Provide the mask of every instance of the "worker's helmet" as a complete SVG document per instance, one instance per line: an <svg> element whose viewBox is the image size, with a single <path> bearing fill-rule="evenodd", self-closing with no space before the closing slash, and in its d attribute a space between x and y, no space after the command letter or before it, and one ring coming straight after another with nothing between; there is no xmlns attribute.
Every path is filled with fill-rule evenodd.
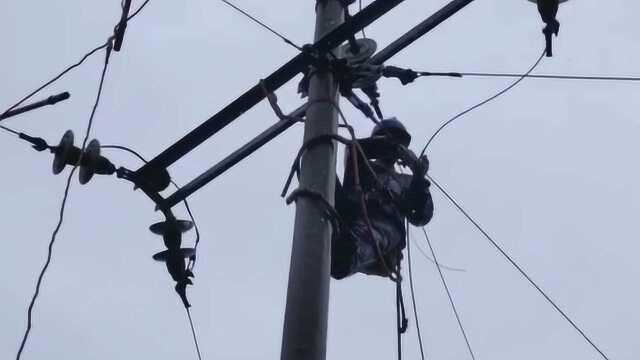
<svg viewBox="0 0 640 360"><path fill-rule="evenodd" d="M408 147L411 141L411 136L403 124L396 118L392 117L381 121L376 125L372 131L371 136L390 136L396 141L406 147Z"/></svg>

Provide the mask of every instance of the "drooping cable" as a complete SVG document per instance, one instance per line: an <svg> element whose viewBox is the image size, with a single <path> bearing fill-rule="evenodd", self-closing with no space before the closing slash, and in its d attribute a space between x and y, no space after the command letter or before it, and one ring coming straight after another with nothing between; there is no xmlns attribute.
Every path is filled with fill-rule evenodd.
<svg viewBox="0 0 640 360"><path fill-rule="evenodd" d="M412 264L411 251L411 246L410 225L408 221L406 221L406 234L408 265L409 279L411 294L412 303L414 315L416 326L416 330L419 343L421 358L423 360L425 360L425 354L419 321L415 296L415 292L413 280Z"/></svg>
<svg viewBox="0 0 640 360"><path fill-rule="evenodd" d="M15 359L19 360L29 335L32 324L32 312L41 287L42 281L52 259L52 250L63 221L63 217L69 192L71 179L79 164L75 164L68 177L63 199L61 205L59 221L53 233L49 243L47 259L41 271L36 284L36 288L29 306L27 316L27 328L25 332L19 350ZM107 50L103 69L101 75L98 92L96 98L88 123L81 150L81 154L83 153L92 128L94 118L101 96L106 72L108 67L111 50L111 39L106 45ZM77 162L80 163L81 159Z"/></svg>
<svg viewBox="0 0 640 360"><path fill-rule="evenodd" d="M526 78L543 79L577 80L611 81L628 81L635 82L640 81L640 77L616 76L586 76L564 75L531 74L498 73L478 73L470 72L468 73L458 73L463 76L474 77L499 77L518 78L522 77Z"/></svg>
<svg viewBox="0 0 640 360"><path fill-rule="evenodd" d="M59 217L58 222L52 234L48 247L47 258L43 267L41 270L36 283L35 291L28 306L27 317L27 327L24 334L18 351L16 356L16 360L20 359L32 327L32 314L35 303L40 291L40 289L43 279L52 259L53 246L56 240L57 235L62 225L64 218L64 214L68 198L71 181L77 167L74 167L71 171L67 179L65 188L59 212Z"/></svg>
<svg viewBox="0 0 640 360"><path fill-rule="evenodd" d="M198 342L197 334L195 330L193 322L190 311L188 307L186 307L186 311L188 316L189 323L191 328L193 338L199 360L202 360L202 358Z"/></svg>
<svg viewBox="0 0 640 360"><path fill-rule="evenodd" d="M129 153L133 155L143 162L143 163L147 164L149 162L141 154L130 148L125 146L117 145L101 145L101 148L108 149L115 149L124 151ZM192 223L193 223L196 236L194 248L196 251L200 241L200 233L199 228L186 198L183 202ZM195 261L190 259L188 268L192 271L195 265ZM182 189L174 180L170 180L172 185L178 189Z"/></svg>
<svg viewBox="0 0 640 360"><path fill-rule="evenodd" d="M463 325L452 294L449 288L443 273L440 267L441 266L437 266L439 274L450 303L458 324L468 349L470 355L473 360L475 360L475 355L473 351L469 340L466 332ZM427 234L425 227L422 227L422 231L429 246L431 253L436 264L438 264L437 255L436 257L435 251Z"/></svg>
<svg viewBox="0 0 640 360"><path fill-rule="evenodd" d="M231 7L262 27L275 35L284 41L284 42L302 52L302 47L297 45L289 39L263 22L237 6L227 0L219 0Z"/></svg>
<svg viewBox="0 0 640 360"><path fill-rule="evenodd" d="M442 130L461 117L470 112L492 101L511 90L526 78L526 75L529 75L540 63L544 57L547 51L543 51L543 52L530 69L522 76L510 85L496 94L481 102L471 107L456 115L441 125L431 137L426 144L421 152L421 156L424 155L427 149L435 138L439 135Z"/></svg>
<svg viewBox="0 0 640 360"><path fill-rule="evenodd" d="M590 344L605 360L610 360L605 354L586 334L547 294L524 270L510 255L505 252L502 248L483 228L452 196L449 192L444 189L440 184L431 177L428 176L429 179L445 196L483 235L493 246L537 291L545 298L548 303L552 305L560 315Z"/></svg>

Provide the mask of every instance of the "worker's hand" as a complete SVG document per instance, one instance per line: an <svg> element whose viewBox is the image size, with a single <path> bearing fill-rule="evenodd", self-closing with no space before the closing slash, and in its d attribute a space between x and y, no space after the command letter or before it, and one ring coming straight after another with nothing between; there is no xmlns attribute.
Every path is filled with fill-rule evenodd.
<svg viewBox="0 0 640 360"><path fill-rule="evenodd" d="M418 161L418 160L415 154L409 149L401 145L397 145L396 147L397 155L399 160L403 166L406 166L412 169L414 168Z"/></svg>

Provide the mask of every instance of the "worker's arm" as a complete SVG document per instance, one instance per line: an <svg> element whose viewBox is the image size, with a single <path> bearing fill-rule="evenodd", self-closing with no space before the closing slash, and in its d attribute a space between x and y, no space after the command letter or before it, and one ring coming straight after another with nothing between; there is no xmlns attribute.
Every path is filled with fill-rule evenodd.
<svg viewBox="0 0 640 360"><path fill-rule="evenodd" d="M411 168L413 173L408 184L403 191L403 201L407 218L414 226L423 226L427 224L433 216L434 208L433 201L430 192L430 183L425 177L429 167L429 162L426 155L419 159L410 150L404 149L404 154L403 158L406 164Z"/></svg>

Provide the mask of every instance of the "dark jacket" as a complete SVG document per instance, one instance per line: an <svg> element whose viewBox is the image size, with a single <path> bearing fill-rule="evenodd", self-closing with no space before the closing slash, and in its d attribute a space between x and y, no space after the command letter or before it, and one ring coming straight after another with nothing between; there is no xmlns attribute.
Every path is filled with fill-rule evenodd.
<svg viewBox="0 0 640 360"><path fill-rule="evenodd" d="M406 246L405 220L416 226L426 225L433 217L433 204L429 189L430 184L423 174L411 175L398 174L395 170L387 168L374 161L369 162L384 190L380 191L379 186L360 156L359 165L360 182L365 199L368 221L362 206L362 199L355 186L352 161L346 161L343 185L337 180L335 204L342 221L342 230L332 240L332 254L331 275L338 280L359 272L371 275L387 276L389 270L394 270L402 257L401 252ZM384 264L380 258L381 254L384 259Z"/></svg>

